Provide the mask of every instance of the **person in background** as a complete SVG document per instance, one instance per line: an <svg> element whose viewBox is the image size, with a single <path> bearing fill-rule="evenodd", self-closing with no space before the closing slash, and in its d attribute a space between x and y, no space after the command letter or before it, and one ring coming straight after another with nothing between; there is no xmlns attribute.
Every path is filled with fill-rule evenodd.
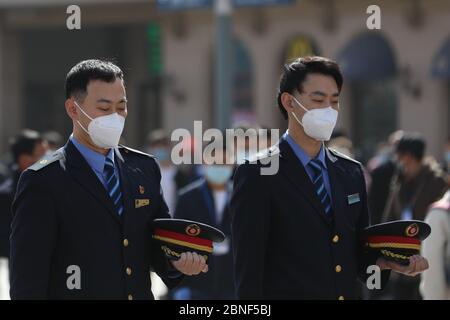
<svg viewBox="0 0 450 320"><path fill-rule="evenodd" d="M190 140L184 140L182 143L182 149L180 153L180 157L183 157L185 153L189 155L191 160L191 164L182 164L177 166L177 171L175 175L175 180L177 189L177 193L184 187L200 178L203 174L202 170L202 166L194 163L194 152L196 149L196 142L194 138Z"/></svg>
<svg viewBox="0 0 450 320"><path fill-rule="evenodd" d="M48 144L38 132L31 130L25 129L10 141L10 149L14 162L12 175L0 185L0 300L9 299L9 269L8 265L9 255L9 242L11 218L11 208L18 182L20 174L26 169L40 159L48 151Z"/></svg>
<svg viewBox="0 0 450 320"><path fill-rule="evenodd" d="M371 216L371 224L377 224L381 222L383 213L385 209L386 204L389 193L389 188L391 180L396 170L395 155L395 146L401 138L403 134L403 131L399 130L392 133L389 137L387 143L382 145L375 156L368 161L367 167L371 176L371 183L368 194L369 211Z"/></svg>
<svg viewBox="0 0 450 320"><path fill-rule="evenodd" d="M398 142L395 149L396 161L396 172L391 182L390 192L385 212L383 221L401 220L414 219L423 221L429 206L434 202L441 198L447 189L447 184L442 171L437 163L431 157L425 158L426 143L422 136L417 133L405 133Z"/></svg>
<svg viewBox="0 0 450 320"><path fill-rule="evenodd" d="M447 190L447 184L442 172L438 164L430 158L426 159L425 154L426 145L425 141L421 135L417 133L404 133L403 137L398 141L395 149L397 168L392 179L386 206L383 216L383 221L403 220L424 220L428 209L431 204L441 198ZM395 274L391 278L391 285L387 288L393 299L412 300L416 300L421 298L419 291L420 277L413 278Z"/></svg>
<svg viewBox="0 0 450 320"><path fill-rule="evenodd" d="M149 133L147 139L147 152L155 157L159 163L161 171L161 185L166 202L169 208L170 215L173 216L175 208L177 188L175 180L175 176L177 171L171 160L171 151L170 138L163 129L158 129Z"/></svg>
<svg viewBox="0 0 450 320"><path fill-rule="evenodd" d="M214 163L203 165L204 177L180 190L179 197L174 217L180 219L186 219L208 224L222 231L227 236L223 243L214 244L214 250L208 261L210 270L207 274L199 275L195 279L185 278L178 288L173 291L172 295L174 299L181 300L191 299L196 300L231 299L235 298L234 291L233 262L230 234L230 216L228 204L231 196L232 184L230 180L233 172L233 161L225 146L221 149L216 149L211 156L205 158L205 163Z"/></svg>
<svg viewBox="0 0 450 320"><path fill-rule="evenodd" d="M426 216L425 222L431 226L432 231L429 237L422 243L422 255L429 260L430 268L422 274L420 289L423 299L428 300L450 300L450 190L448 190L442 199L432 205Z"/></svg>
<svg viewBox="0 0 450 320"><path fill-rule="evenodd" d="M63 138L61 134L56 131L47 131L42 134L42 135L44 139L48 142L50 152L51 151L55 151L63 146L64 144Z"/></svg>

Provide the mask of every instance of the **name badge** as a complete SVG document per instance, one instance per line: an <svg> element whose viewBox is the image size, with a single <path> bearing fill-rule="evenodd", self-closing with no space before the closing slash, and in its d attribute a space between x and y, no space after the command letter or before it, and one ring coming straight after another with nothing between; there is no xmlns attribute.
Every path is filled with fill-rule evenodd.
<svg viewBox="0 0 450 320"><path fill-rule="evenodd" d="M350 205L355 203L360 202L360 197L359 193L355 193L355 194L350 195L346 198L348 198L348 204Z"/></svg>
<svg viewBox="0 0 450 320"><path fill-rule="evenodd" d="M138 208L149 205L150 201L150 199L135 199L135 208Z"/></svg>

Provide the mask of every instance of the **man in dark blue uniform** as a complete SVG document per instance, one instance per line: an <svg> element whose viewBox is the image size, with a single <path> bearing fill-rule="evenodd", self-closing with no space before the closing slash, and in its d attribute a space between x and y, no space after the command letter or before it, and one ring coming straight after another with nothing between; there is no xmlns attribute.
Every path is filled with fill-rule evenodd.
<svg viewBox="0 0 450 320"><path fill-rule="evenodd" d="M152 221L156 218L169 218L168 210L160 190L160 170L153 157L144 153L118 145L127 113L127 103L122 70L112 63L98 60L88 60L79 63L71 69L66 78L66 111L73 122L73 133L64 147L37 162L21 175L13 207L13 216L11 240L11 298L19 299L152 299L150 271L155 270L170 288L182 280L183 274L192 275L208 271L204 257L189 252L183 253L179 261L169 262L163 253L152 241Z"/></svg>
<svg viewBox="0 0 450 320"><path fill-rule="evenodd" d="M360 163L325 147L323 141L329 140L336 122L339 108L339 96L343 81L338 65L334 62L320 57L301 58L286 66L280 81L278 96L278 105L283 115L288 121L288 130L276 146L239 167L234 178L234 191L231 203L232 217L232 233L237 293L239 298L264 299L349 299L358 297L357 277L364 281L370 274L366 272L369 265L377 265L380 269L380 288L387 281L390 269L410 275L415 275L427 268L426 259L415 255L408 266L399 265L365 251L358 240L359 234L369 223L365 181ZM278 163L278 170L272 175L264 174L262 168Z"/></svg>

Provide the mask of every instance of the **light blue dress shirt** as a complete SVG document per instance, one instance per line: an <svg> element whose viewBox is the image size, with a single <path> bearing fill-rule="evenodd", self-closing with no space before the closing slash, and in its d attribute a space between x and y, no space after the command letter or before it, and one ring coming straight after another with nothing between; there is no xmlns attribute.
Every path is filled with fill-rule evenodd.
<svg viewBox="0 0 450 320"><path fill-rule="evenodd" d="M315 175L314 171L308 164L312 159L294 140L289 134L288 129L283 137L288 143L305 169L312 183ZM332 199L330 184L328 170L325 157L325 150L323 144L316 158L322 163L322 173L324 181L325 187L330 198L331 201Z"/></svg>
<svg viewBox="0 0 450 320"><path fill-rule="evenodd" d="M115 167L114 156L114 152L111 148L106 156L104 155L92 150L79 142L72 134L70 137L70 141L74 144L77 149L82 155L96 175L105 188L107 189L106 180L104 173L104 167L107 156L114 164L115 174L120 184L120 176L118 170L116 165Z"/></svg>

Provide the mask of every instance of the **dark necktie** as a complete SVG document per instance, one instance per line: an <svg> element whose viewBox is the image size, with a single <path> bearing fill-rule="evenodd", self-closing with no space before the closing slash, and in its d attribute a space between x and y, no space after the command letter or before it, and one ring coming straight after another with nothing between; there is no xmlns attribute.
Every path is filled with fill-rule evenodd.
<svg viewBox="0 0 450 320"><path fill-rule="evenodd" d="M332 206L331 205L331 200L325 187L325 185L322 170L322 163L317 159L312 159L308 164L313 170L314 173L313 178L313 184L317 195L320 200L327 215L331 213Z"/></svg>
<svg viewBox="0 0 450 320"><path fill-rule="evenodd" d="M120 215L122 214L123 210L122 193L120 189L120 184L118 179L115 173L114 166L112 159L106 158L104 169L104 175L107 182L107 189L108 193L114 204L117 213Z"/></svg>

